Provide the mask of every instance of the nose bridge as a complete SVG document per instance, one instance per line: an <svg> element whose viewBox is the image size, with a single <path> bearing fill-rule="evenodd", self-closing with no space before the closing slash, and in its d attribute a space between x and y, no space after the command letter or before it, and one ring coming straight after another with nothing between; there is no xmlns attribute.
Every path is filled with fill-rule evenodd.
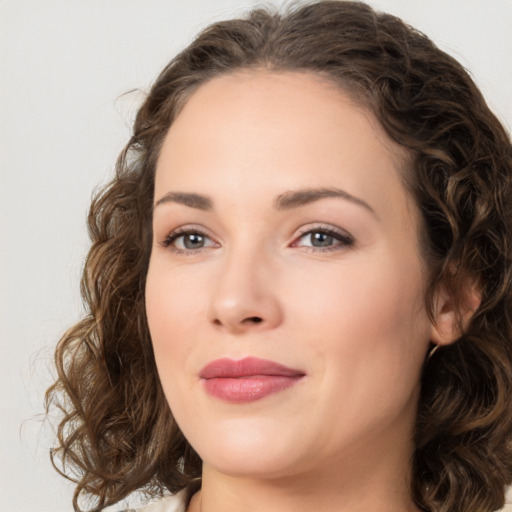
<svg viewBox="0 0 512 512"><path fill-rule="evenodd" d="M261 244L257 244L252 237L244 238L226 250L217 282L212 294L209 312L210 321L219 327L232 331L238 332L256 328L261 329L276 326L282 319L282 312L272 268L271 257L265 253Z"/></svg>

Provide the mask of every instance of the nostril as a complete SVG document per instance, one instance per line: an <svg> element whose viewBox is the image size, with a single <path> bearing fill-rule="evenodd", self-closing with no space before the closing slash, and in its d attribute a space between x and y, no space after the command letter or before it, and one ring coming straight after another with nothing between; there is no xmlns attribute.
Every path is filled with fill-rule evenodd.
<svg viewBox="0 0 512 512"><path fill-rule="evenodd" d="M242 322L242 323L246 323L250 322L251 323L258 324L262 322L264 320L260 317L246 317ZM219 326L223 325L222 321L219 319L214 319L213 322L215 325Z"/></svg>

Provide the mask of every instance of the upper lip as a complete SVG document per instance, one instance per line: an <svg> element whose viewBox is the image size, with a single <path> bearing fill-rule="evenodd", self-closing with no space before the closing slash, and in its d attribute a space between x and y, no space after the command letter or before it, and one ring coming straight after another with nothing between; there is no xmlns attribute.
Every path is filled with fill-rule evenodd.
<svg viewBox="0 0 512 512"><path fill-rule="evenodd" d="M235 360L227 358L223 358L215 360L206 365L199 373L199 377L203 379L222 378L238 378L254 376L275 376L298 377L306 375L303 371L291 368L273 361L252 357L247 357L239 360Z"/></svg>

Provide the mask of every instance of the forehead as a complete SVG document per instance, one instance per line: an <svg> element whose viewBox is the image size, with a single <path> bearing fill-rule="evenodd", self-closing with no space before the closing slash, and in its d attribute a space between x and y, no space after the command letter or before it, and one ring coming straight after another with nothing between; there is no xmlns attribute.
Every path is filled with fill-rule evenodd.
<svg viewBox="0 0 512 512"><path fill-rule="evenodd" d="M321 76L310 73L286 72L280 73L252 70L217 77L199 87L191 96L167 133L157 165L156 194L171 190L206 193L217 190L220 184L229 185L231 195L236 191L243 193L245 187L250 187L255 191L264 189L267 195L277 195L285 188L340 186L355 195L364 195L367 200L377 200L387 189L390 201L405 200L400 170L407 155L403 149L389 139L371 112L357 102L339 87Z"/></svg>
<svg viewBox="0 0 512 512"><path fill-rule="evenodd" d="M377 139L399 163L406 151L390 140L369 108L364 105L360 95L352 92L353 87L343 87L324 75L311 72L271 71L256 69L247 69L215 77L200 86L190 96L169 130L167 138L176 138L176 134L191 135L189 129L193 130L195 137L206 131L216 131L220 128L242 130L249 136L249 127L256 129L263 127L268 136L279 135L275 132L288 120L288 134L292 135L301 131L312 138L327 137L329 130L335 137L337 129L353 122L360 127L366 126L369 139ZM326 128L328 131L319 132L317 128Z"/></svg>

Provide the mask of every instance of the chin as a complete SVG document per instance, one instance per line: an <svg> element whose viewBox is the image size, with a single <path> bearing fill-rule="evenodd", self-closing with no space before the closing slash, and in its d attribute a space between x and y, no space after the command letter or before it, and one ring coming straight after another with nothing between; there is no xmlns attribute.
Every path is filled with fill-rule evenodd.
<svg viewBox="0 0 512 512"><path fill-rule="evenodd" d="M290 437L283 443L283 436L273 429L257 428L249 428L246 424L243 429L239 428L235 429L231 428L213 427L206 436L202 435L202 439L191 439L190 442L205 464L226 475L250 478L277 476L286 474L289 469L297 465L297 453L290 445Z"/></svg>

